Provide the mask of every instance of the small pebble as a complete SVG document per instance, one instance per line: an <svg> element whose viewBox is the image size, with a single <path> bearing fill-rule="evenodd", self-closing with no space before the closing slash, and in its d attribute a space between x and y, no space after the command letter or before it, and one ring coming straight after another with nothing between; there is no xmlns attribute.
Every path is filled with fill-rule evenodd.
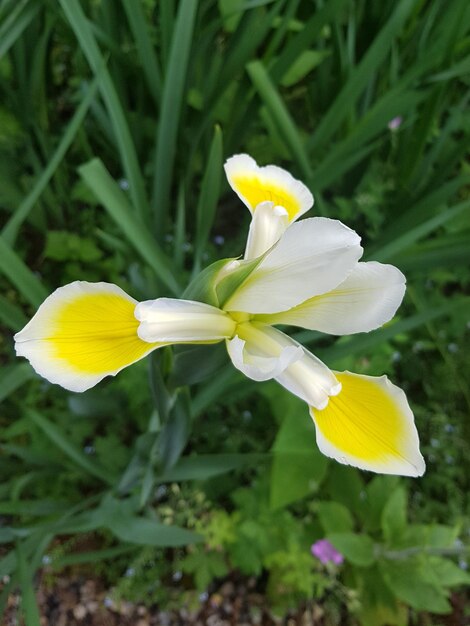
<svg viewBox="0 0 470 626"><path fill-rule="evenodd" d="M85 606L81 604L78 605L73 608L73 614L76 619L80 621L84 619L87 614L87 611Z"/></svg>

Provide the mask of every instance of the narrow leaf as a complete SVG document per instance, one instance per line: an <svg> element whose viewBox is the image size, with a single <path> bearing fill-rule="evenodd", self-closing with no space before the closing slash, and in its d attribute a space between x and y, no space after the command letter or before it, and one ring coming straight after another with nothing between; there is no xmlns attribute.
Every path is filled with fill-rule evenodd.
<svg viewBox="0 0 470 626"><path fill-rule="evenodd" d="M60 142L46 167L44 169L26 198L21 203L5 226L2 232L2 236L9 245L13 245L20 227L34 206L45 189L60 164L73 141L78 131L81 127L84 119L96 94L97 84L96 78L89 87L87 93L81 102L63 135Z"/></svg>
<svg viewBox="0 0 470 626"><path fill-rule="evenodd" d="M110 74L107 69L92 30L90 23L87 19L78 0L58 0L77 38L81 48L93 71L99 78L99 87L112 121L114 133L127 179L128 179L131 197L141 217L145 221L150 211L146 197L143 176L139 165L133 140L121 102Z"/></svg>
<svg viewBox="0 0 470 626"><path fill-rule="evenodd" d="M295 124L280 95L271 80L263 65L260 61L253 61L247 65L247 71L252 81L262 100L271 114L282 137L290 149L292 154L303 174L309 180L312 174L309 159Z"/></svg>
<svg viewBox="0 0 470 626"><path fill-rule="evenodd" d="M18 290L29 303L37 308L47 296L48 292L43 286L41 282L4 240L1 236L0 239L0 273L4 274Z"/></svg>
<svg viewBox="0 0 470 626"><path fill-rule="evenodd" d="M79 172L85 182L123 232L129 241L140 255L153 269L161 281L170 289L173 294L179 294L180 288L171 270L171 263L167 256L163 253L148 229L141 223L133 213L130 205L125 195L112 178L100 159L93 159L79 168Z"/></svg>
<svg viewBox="0 0 470 626"><path fill-rule="evenodd" d="M222 173L223 169L222 156L222 132L219 126L216 126L202 183L196 212L197 214L197 225L195 247L195 263L197 264L200 260L201 255L207 242L214 219L217 204L219 197Z"/></svg>
<svg viewBox="0 0 470 626"><path fill-rule="evenodd" d="M104 482L109 484L113 484L113 477L106 471L88 457L78 448L72 443L66 437L54 423L50 421L33 409L29 409L26 414L62 452L76 465L80 467L88 473L98 478Z"/></svg>
<svg viewBox="0 0 470 626"><path fill-rule="evenodd" d="M181 0L173 33L169 59L166 67L161 109L156 138L156 152L152 204L155 208L154 212L155 222L161 240L163 237L166 220L169 210L169 202L173 168L176 151L176 141L188 64L198 0Z"/></svg>

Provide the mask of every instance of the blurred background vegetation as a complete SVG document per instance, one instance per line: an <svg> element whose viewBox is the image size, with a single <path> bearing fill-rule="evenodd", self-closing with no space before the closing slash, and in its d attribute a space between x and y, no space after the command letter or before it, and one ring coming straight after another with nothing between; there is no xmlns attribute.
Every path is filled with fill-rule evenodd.
<svg viewBox="0 0 470 626"><path fill-rule="evenodd" d="M470 169L469 162L470 6L466 0L159 0L0 0L0 357L1 361L0 540L1 611L13 591L21 590L21 609L28 626L39 624L35 588L64 574L92 567L118 597L168 607L194 602L200 592L234 572L255 577L277 613L312 601L325 608L325 624L375 624L444 623L427 614L450 614L468 581L470 389L469 332ZM181 294L191 278L212 261L242 253L250 216L227 185L222 169L225 157L247 151L261 164L280 164L307 184L317 200L311 214L338 218L362 235L367 258L395 264L408 276L405 302L390 325L369 334L336 339L307 331L295 334L331 367L375 375L386 373L406 391L416 417L428 470L421 480L376 476L328 461L316 450L314 429L305 406L273 383L253 384L232 368L220 347L166 348L85 394L71 394L38 378L27 363L14 360L12 338L52 290L74 279L115 282L139 300ZM326 536L346 558L341 568L325 567L310 555L310 544Z"/></svg>

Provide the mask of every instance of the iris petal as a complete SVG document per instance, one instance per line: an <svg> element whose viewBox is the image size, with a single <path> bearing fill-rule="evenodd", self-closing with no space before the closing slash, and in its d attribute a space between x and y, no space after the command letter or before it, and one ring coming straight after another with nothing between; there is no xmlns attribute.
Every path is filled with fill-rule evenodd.
<svg viewBox="0 0 470 626"><path fill-rule="evenodd" d="M252 213L256 212L256 207L266 201L272 202L274 206L282 206L287 212L291 222L299 217L313 206L313 196L306 186L282 168L272 165L259 167L253 158L245 154L239 154L228 159L225 164L225 170L229 184Z"/></svg>
<svg viewBox="0 0 470 626"><path fill-rule="evenodd" d="M419 450L419 442L412 412L403 391L391 383L385 375L379 378L343 372L335 375L342 386L341 393L330 398L327 406L322 410L310 408L311 415L315 423L318 447L322 452L340 462L375 472L411 476L421 476L425 469L425 464Z"/></svg>
<svg viewBox="0 0 470 626"><path fill-rule="evenodd" d="M15 335L15 346L17 355L26 357L37 372L50 381L73 391L83 391L95 385L107 375L113 376L125 367L141 359L161 344L143 342L137 335L138 322L134 316L136 301L115 285L104 283L92 283L77 281L58 289L47 298L24 329Z"/></svg>

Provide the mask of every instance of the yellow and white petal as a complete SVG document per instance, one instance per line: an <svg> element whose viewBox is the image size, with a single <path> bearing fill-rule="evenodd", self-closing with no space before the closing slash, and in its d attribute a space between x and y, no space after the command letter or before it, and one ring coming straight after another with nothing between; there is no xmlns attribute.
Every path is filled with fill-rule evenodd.
<svg viewBox="0 0 470 626"><path fill-rule="evenodd" d="M406 278L395 266L374 262L364 262L356 265L345 281L329 292L312 298L287 311L271 315L260 315L257 320L270 324L284 324L297 326L334 335L341 335L372 331L389 321L395 314L402 301L406 287Z"/></svg>
<svg viewBox="0 0 470 626"><path fill-rule="evenodd" d="M252 213L256 213L257 207L265 201L273 202L273 206L281 206L287 211L290 222L294 221L313 206L313 196L306 186L282 168L272 165L259 167L254 159L244 153L230 157L224 166L229 184Z"/></svg>
<svg viewBox="0 0 470 626"><path fill-rule="evenodd" d="M316 217L302 220L289 227L256 268L234 293L223 307L227 310L254 313L276 313L290 309L317 295L323 294L333 289L343 282L356 265L363 251L360 245L360 237L352 230L337 220Z"/></svg>
<svg viewBox="0 0 470 626"><path fill-rule="evenodd" d="M310 408L311 415L315 423L317 443L320 450L326 455L342 463L379 473L409 476L421 476L425 470L424 460L419 450L419 441L412 412L403 391L389 381L386 376L372 377L344 372L335 374L342 387L341 392L330 399L326 408L322 410Z"/></svg>
<svg viewBox="0 0 470 626"><path fill-rule="evenodd" d="M338 393L341 388L333 373L323 363L294 340L275 328L262 324L246 322L241 324L237 327L237 336L226 345L234 365L249 377L255 380L265 380L273 378L291 392L310 404L321 408L327 405L329 396Z"/></svg>
<svg viewBox="0 0 470 626"><path fill-rule="evenodd" d="M161 345L143 342L137 335L138 322L133 315L137 302L116 285L105 283L92 283L77 281L56 290L44 301L32 319L15 337L16 354L27 358L36 372L48 380L72 391L82 392L95 385L107 375L113 376L126 366L139 360Z"/></svg>
<svg viewBox="0 0 470 626"><path fill-rule="evenodd" d="M138 328L138 334L141 339L148 342L177 343L208 342L219 341L232 336L235 331L236 324L230 316L217 308L204 303L194 301L165 298L142 302L138 304L135 310L135 315L140 324Z"/></svg>
<svg viewBox="0 0 470 626"><path fill-rule="evenodd" d="M268 250L278 241L289 225L289 220L287 210L280 206L274 206L273 202L266 201L257 206L252 219L250 226L244 258L250 260L258 257Z"/></svg>

